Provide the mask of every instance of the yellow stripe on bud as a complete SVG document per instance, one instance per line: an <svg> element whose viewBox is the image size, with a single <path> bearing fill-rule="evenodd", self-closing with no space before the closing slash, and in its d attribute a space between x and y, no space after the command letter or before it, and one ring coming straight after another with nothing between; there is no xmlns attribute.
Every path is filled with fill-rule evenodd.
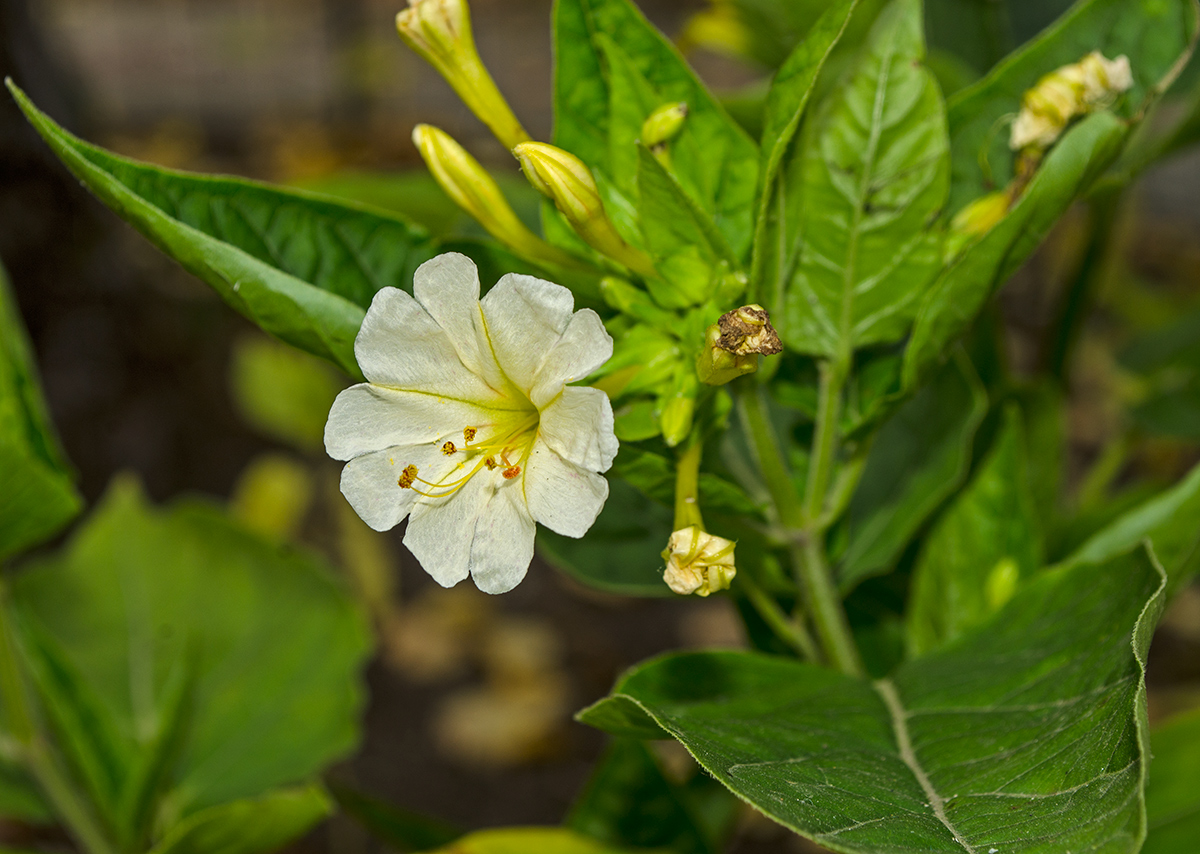
<svg viewBox="0 0 1200 854"><path fill-rule="evenodd" d="M475 47L466 0L409 0L410 6L398 14L396 20L398 32L405 43L437 70L478 118L487 126L506 148L510 148L530 138L499 91L494 81L484 66Z"/></svg>
<svg viewBox="0 0 1200 854"><path fill-rule="evenodd" d="M478 162L450 136L441 129L421 123L414 128L413 141L437 183L457 205L472 216L496 239L531 261L572 269L584 268L579 261L564 251L544 241L523 224L506 200L496 182Z"/></svg>
<svg viewBox="0 0 1200 854"><path fill-rule="evenodd" d="M524 142L514 147L513 152L520 162L523 173L535 188L552 200L571 226L582 239L598 251L644 277L656 276L652 262L646 254L628 244L618 233L606 213L593 175L586 165L573 155L552 145L536 142Z"/></svg>

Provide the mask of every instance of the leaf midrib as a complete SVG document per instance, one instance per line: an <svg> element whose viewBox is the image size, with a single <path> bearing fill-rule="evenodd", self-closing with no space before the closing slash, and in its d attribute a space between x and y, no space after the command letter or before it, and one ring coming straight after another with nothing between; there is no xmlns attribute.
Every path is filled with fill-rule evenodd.
<svg viewBox="0 0 1200 854"><path fill-rule="evenodd" d="M903 705L895 685L889 678L873 682L873 687L882 700L888 712L894 735L896 739L899 756L916 779L927 799L929 805L938 821L944 826L954 840L969 854L977 854L976 849L965 840L950 820L945 809L945 800L935 788L915 753L907 725L908 712Z"/></svg>

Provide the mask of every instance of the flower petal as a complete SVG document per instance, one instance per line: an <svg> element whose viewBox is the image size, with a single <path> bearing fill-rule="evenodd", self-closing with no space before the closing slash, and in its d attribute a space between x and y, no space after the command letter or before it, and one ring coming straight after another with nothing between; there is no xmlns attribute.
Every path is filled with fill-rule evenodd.
<svg viewBox="0 0 1200 854"><path fill-rule="evenodd" d="M569 537L580 538L589 530L600 512L609 494L608 482L604 477L579 467L563 459L543 442L537 441L527 463L524 485L529 512L536 521L557 533Z"/></svg>
<svg viewBox="0 0 1200 854"><path fill-rule="evenodd" d="M505 482L496 487L489 502L480 515L476 524L470 558L470 571L478 589L491 594L503 593L512 589L524 578L534 554L535 524L527 508L519 483Z"/></svg>
<svg viewBox="0 0 1200 854"><path fill-rule="evenodd" d="M531 402L538 407L543 407L557 394L564 384L586 377L606 362L613 354L613 340L604 327L599 315L589 309L583 309L573 315L566 329L553 347L547 354L535 377L534 385L529 393Z"/></svg>
<svg viewBox="0 0 1200 854"><path fill-rule="evenodd" d="M406 464L412 464L427 469L442 455L435 445L387 448L355 457L343 468L340 485L343 494L363 521L374 530L385 531L394 527L408 515L419 495L411 489L401 489L397 482Z"/></svg>
<svg viewBox="0 0 1200 854"><path fill-rule="evenodd" d="M479 300L480 284L476 266L467 256L457 253L443 253L421 265L415 272L413 291L415 298L444 331L462 363L496 390L503 391L507 384L488 343L483 327Z"/></svg>
<svg viewBox="0 0 1200 854"><path fill-rule="evenodd" d="M469 573L473 537L478 518L490 498L493 487L489 477L476 475L465 482L459 490L444 498L420 500L413 508L403 542L430 576L443 587L450 587L465 579Z"/></svg>
<svg viewBox="0 0 1200 854"><path fill-rule="evenodd" d="M526 275L506 274L485 296L481 303L491 347L500 366L511 381L527 395L533 386L535 377L544 360L566 329L571 319L574 301L571 292L562 286Z"/></svg>
<svg viewBox="0 0 1200 854"><path fill-rule="evenodd" d="M539 435L549 447L569 462L588 470L602 472L609 468L617 452L619 444L614 432L614 418L610 402L604 392L594 388L566 387L558 398L552 401L540 414Z"/></svg>
<svg viewBox="0 0 1200 854"><path fill-rule="evenodd" d="M446 333L412 296L396 288L385 287L376 293L355 342L355 355L365 377L374 384L409 390L429 392L444 397L483 403L498 403L504 398L464 365Z"/></svg>
<svg viewBox="0 0 1200 854"><path fill-rule="evenodd" d="M439 397L426 393L399 390L365 383L353 386L339 393L330 412L325 429L325 448L330 457L345 461L368 452L400 445L439 443L448 438L460 444L464 427L479 427L494 420L495 412L467 402Z"/></svg>

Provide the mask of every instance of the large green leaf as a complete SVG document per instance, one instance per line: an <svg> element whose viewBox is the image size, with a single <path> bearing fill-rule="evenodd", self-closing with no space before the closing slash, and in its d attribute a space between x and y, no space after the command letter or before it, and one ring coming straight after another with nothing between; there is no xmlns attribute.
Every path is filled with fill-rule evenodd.
<svg viewBox="0 0 1200 854"><path fill-rule="evenodd" d="M311 786L277 790L255 798L239 800L201 810L177 825L151 850L150 854L270 854L304 833L334 811L332 801L320 786Z"/></svg>
<svg viewBox="0 0 1200 854"><path fill-rule="evenodd" d="M788 284L780 332L793 351L846 359L856 347L899 340L905 336L925 292L941 264L940 232L930 231L947 198L949 165L944 106L935 80L921 62L924 56L920 0L895 0L880 14L852 73L805 130L800 141L803 203L799 227L804 239L796 270Z"/></svg>
<svg viewBox="0 0 1200 854"><path fill-rule="evenodd" d="M1136 852L1146 831L1142 793L1147 761L1144 657L1162 604L1162 574L1146 551L1140 550L1100 565L1082 564L1039 576L987 622L941 650L901 666L889 679L871 682L791 660L738 652L675 654L649 662L623 677L609 697L579 715L584 722L650 737L674 736L713 776L775 820L834 851L867 854L1060 854L1067 851Z"/></svg>
<svg viewBox="0 0 1200 854"><path fill-rule="evenodd" d="M199 175L164 169L114 155L70 135L40 111L10 82L9 87L25 115L63 162L96 195L185 268L212 286L230 305L270 333L295 346L333 361L353 376L359 372L351 349L364 313L376 291L385 286L410 287L414 269L438 250L426 232L394 215L300 191L280 189L242 179Z"/></svg>
<svg viewBox="0 0 1200 854"><path fill-rule="evenodd" d="M952 341L964 333L993 292L1028 258L1063 212L1115 158L1127 132L1127 126L1114 115L1104 112L1091 116L1069 131L1051 151L1017 202L1002 221L964 251L943 271L924 299L905 354L905 384L914 387L927 367L943 357Z"/></svg>
<svg viewBox="0 0 1200 854"><path fill-rule="evenodd" d="M60 449L42 397L32 354L5 271L0 265L0 470L4 476L4 485L0 492L0 561L53 535L77 514L82 503L74 487L72 474Z"/></svg>
<svg viewBox="0 0 1200 854"><path fill-rule="evenodd" d="M1178 716L1151 731L1151 743L1154 759L1146 792L1147 819L1149 832L1141 854L1194 854L1200 841L1200 788L1197 784L1197 770L1200 766L1200 710Z"/></svg>
<svg viewBox="0 0 1200 854"><path fill-rule="evenodd" d="M662 597L673 595L661 578L665 564L660 556L673 529L674 511L657 503L620 479L613 478L609 480L610 493L601 514L583 539L571 539L539 526L537 533L539 550L549 562L583 584L608 592L631 596Z"/></svg>
<svg viewBox="0 0 1200 854"><path fill-rule="evenodd" d="M584 835L612 845L665 849L678 854L718 854L718 840L709 835L696 819L697 810L688 788L668 780L651 753L642 742L631 739L618 739L613 742L598 763L583 791L573 806L565 822L566 826ZM705 775L699 775L700 782L711 782Z"/></svg>
<svg viewBox="0 0 1200 854"><path fill-rule="evenodd" d="M1147 96L1153 94L1189 48L1197 28L1195 0L1081 0L1046 31L998 64L984 79L957 94L949 103L948 116L953 156L953 182L950 211L954 211L992 188L980 162L986 159L997 185L1006 184L1012 173L1013 154L1008 147L1008 128L997 126L1004 116L1018 112L1023 94L1043 76L1064 65L1076 62L1095 49L1108 57L1129 56L1134 86L1118 105L1123 117L1133 116Z"/></svg>
<svg viewBox="0 0 1200 854"><path fill-rule="evenodd" d="M786 256L789 230L771 211L772 199L776 196L775 180L782 162L803 117L821 71L845 30L858 0L839 0L824 12L809 31L807 37L792 50L773 79L767 98L761 144L761 163L759 172L758 209L755 230L752 288L761 288L767 252L774 256L769 267L777 274L785 268L780 256Z"/></svg>
<svg viewBox="0 0 1200 854"><path fill-rule="evenodd" d="M889 570L924 522L963 480L969 469L973 436L986 410L986 394L966 357L954 359L925 387L901 406L882 426L873 443L859 485L842 523L835 529L832 543L839 557L837 571L838 584L845 592L869 576Z"/></svg>
<svg viewBox="0 0 1200 854"><path fill-rule="evenodd" d="M1003 605L1023 578L1027 579L1042 565L1020 416L1015 407L1006 410L1004 425L971 481L941 516L923 545L915 570L907 612L907 638L910 655L924 654L959 636Z"/></svg>
<svg viewBox="0 0 1200 854"><path fill-rule="evenodd" d="M39 670L53 664L55 691L46 691L47 677L37 679L44 703L70 703L71 713L55 723L75 741L90 742L117 792L130 792L131 800L155 799L155 811L123 806L125 815L156 815L160 829L207 808L304 780L355 745L363 691L358 672L370 648L367 627L356 606L321 565L309 556L276 547L240 529L218 508L199 502L182 502L167 510L149 508L134 485L119 482L62 554L37 562L13 579L12 596L30 652L41 649ZM100 803L111 826L122 821L104 801ZM161 771L146 770L147 763L165 763ZM68 753L77 760L84 754L73 746Z"/></svg>
<svg viewBox="0 0 1200 854"><path fill-rule="evenodd" d="M1196 465L1186 477L1170 489L1142 503L1096 533L1066 559L1065 563L1102 561L1127 550L1137 543L1149 539L1168 577L1168 591L1173 593L1189 582L1200 569L1200 465Z"/></svg>
<svg viewBox="0 0 1200 854"><path fill-rule="evenodd" d="M626 151L614 159L610 156L612 141L628 139L628 130L611 136L611 72L604 46L617 47L643 81L639 110L652 101L654 106L672 102L686 102L690 111L682 128L670 144L673 176L714 223L738 258L743 258L750 248L758 156L757 147L721 108L672 45L629 0L556 0L554 14L555 66L554 86L555 144L571 152L605 176L615 177L612 170L637 164ZM637 117L624 111L618 119L629 129ZM628 99L619 104L630 108L634 103Z"/></svg>

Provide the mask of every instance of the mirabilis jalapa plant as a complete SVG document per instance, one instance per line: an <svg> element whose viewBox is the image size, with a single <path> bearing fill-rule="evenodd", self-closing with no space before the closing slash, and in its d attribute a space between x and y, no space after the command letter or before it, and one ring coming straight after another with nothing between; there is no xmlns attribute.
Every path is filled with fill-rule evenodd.
<svg viewBox="0 0 1200 854"><path fill-rule="evenodd" d="M405 541L436 580L507 591L525 575L536 534L547 560L588 586L633 596L727 593L744 616L755 651L669 653L634 668L578 719L622 738L571 815L571 827L608 845L716 852L723 845L719 803L666 781L636 740L675 738L727 790L785 826L832 850L848 852L1137 852L1146 841L1150 751L1143 669L1151 634L1167 600L1193 578L1200 539L1200 472L1053 552L1045 530L1059 513L1054 451L1038 444L1056 394L1037 396L975 368L996 350L977 322L989 300L1076 199L1108 199L1178 138L1148 135L1140 125L1189 60L1198 25L1193 0L1081 0L1053 26L947 100L926 59L920 0L829 2L777 69L751 138L629 0L556 0L553 141L532 140L478 58L463 0L416 0L397 17L401 38L436 68L516 159L529 182L545 196L540 234L519 219L488 172L443 130L420 124L412 138L438 184L498 242L440 241L408 222L373 209L251 182L171 172L118 157L68 135L9 84L26 115L67 166L103 200L263 329L368 381L344 391L328 420L326 447L346 464L342 491L367 523L384 530L409 517ZM669 792L675 816L660 826L637 825L634 792ZM566 833L521 842L531 850L603 850ZM1159 796L1192 805L1198 796L1179 789ZM1147 850L1181 850L1153 835Z"/></svg>

